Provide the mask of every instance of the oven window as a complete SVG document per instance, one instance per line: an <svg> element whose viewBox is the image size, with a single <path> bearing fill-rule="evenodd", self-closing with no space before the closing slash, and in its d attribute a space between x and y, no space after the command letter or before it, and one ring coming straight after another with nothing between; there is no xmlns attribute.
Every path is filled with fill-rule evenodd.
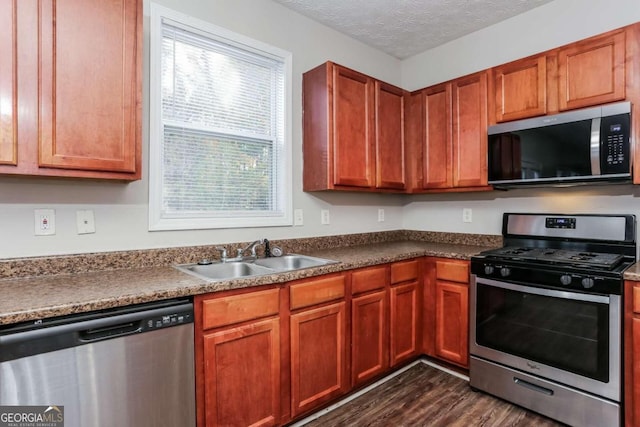
<svg viewBox="0 0 640 427"><path fill-rule="evenodd" d="M609 382L609 312L607 304L571 300L539 295L504 289L477 283L476 332L476 341L480 345L604 382Z"/></svg>

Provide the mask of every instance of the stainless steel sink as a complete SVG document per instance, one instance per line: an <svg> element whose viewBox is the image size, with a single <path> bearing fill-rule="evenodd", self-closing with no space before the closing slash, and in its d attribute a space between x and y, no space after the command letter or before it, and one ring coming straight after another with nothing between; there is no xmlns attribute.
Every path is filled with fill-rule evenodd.
<svg viewBox="0 0 640 427"><path fill-rule="evenodd" d="M251 276L261 275L274 273L274 270L251 263L243 262L230 262L226 263L215 263L206 265L192 264L174 266L179 270L184 272L204 279L217 281L222 280L227 280Z"/></svg>
<svg viewBox="0 0 640 427"><path fill-rule="evenodd" d="M183 272L200 278L207 281L219 281L258 276L298 270L336 263L336 261L320 258L311 257L303 255L290 254L279 257L261 258L250 261L232 261L223 263L219 262L208 264L186 264L173 266L178 270Z"/></svg>
<svg viewBox="0 0 640 427"><path fill-rule="evenodd" d="M312 257L303 255L290 254L279 257L261 258L254 261L256 265L267 267L279 271L289 271L326 265L336 263L336 261L325 259Z"/></svg>

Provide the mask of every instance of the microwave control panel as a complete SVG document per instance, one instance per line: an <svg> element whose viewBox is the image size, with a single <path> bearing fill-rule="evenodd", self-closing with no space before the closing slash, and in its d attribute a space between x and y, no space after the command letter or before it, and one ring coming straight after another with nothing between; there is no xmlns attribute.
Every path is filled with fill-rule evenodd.
<svg viewBox="0 0 640 427"><path fill-rule="evenodd" d="M600 159L602 174L615 174L630 173L630 114L621 114L602 118L600 129L601 136Z"/></svg>

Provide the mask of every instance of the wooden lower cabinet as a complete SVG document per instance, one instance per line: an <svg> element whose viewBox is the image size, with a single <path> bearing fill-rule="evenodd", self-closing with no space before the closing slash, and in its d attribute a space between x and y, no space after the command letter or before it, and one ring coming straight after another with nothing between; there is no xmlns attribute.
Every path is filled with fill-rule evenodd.
<svg viewBox="0 0 640 427"><path fill-rule="evenodd" d="M625 410L625 427L640 427L640 282L626 281L624 291L625 298L624 303L624 340L625 344L624 353L624 380L625 388L624 392Z"/></svg>
<svg viewBox="0 0 640 427"><path fill-rule="evenodd" d="M436 356L459 365L468 367L468 286L456 283L438 281L436 284L436 318L435 325L436 331L435 352Z"/></svg>
<svg viewBox="0 0 640 427"><path fill-rule="evenodd" d="M464 368L468 368L469 310L468 298L470 273L469 272L469 261L438 258L427 258L424 263L424 279L423 318L423 352L429 355Z"/></svg>
<svg viewBox="0 0 640 427"><path fill-rule="evenodd" d="M346 303L342 301L329 305L310 309L291 314L290 320L291 334L291 381L292 415L294 417L318 407L322 404L346 392L348 387L346 356Z"/></svg>
<svg viewBox="0 0 640 427"><path fill-rule="evenodd" d="M358 385L385 372L389 368L388 333L388 319L386 305L387 293L385 289L376 292L352 298L352 346L351 369L352 385Z"/></svg>
<svg viewBox="0 0 640 427"><path fill-rule="evenodd" d="M417 329L418 325L418 281L408 283L391 287L390 292L390 365L394 366L412 357L417 355L419 350Z"/></svg>
<svg viewBox="0 0 640 427"><path fill-rule="evenodd" d="M203 337L204 344L205 412L206 426L271 426L279 424L280 392L280 341L279 318L272 318L217 332L205 333Z"/></svg>
<svg viewBox="0 0 640 427"><path fill-rule="evenodd" d="M231 426L269 426L281 424L282 418L281 400L283 395L282 378L281 341L280 290L277 286L252 292L236 291L197 296L194 300L195 324L196 387L197 417L198 427Z"/></svg>
<svg viewBox="0 0 640 427"><path fill-rule="evenodd" d="M468 363L467 344L469 262L436 258L418 258L334 274L330 274L262 288L195 296L196 384L198 427L284 425L302 417L336 400L348 392L388 373L392 367L411 361L422 353L465 367ZM423 344L431 340L430 348Z"/></svg>

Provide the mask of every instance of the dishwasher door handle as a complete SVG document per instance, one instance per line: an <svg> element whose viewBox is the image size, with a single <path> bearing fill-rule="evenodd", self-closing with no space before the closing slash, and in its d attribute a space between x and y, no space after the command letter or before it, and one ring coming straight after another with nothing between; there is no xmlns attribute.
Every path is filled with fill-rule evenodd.
<svg viewBox="0 0 640 427"><path fill-rule="evenodd" d="M48 319L36 324L20 324L0 329L0 363L21 358L83 345L89 345L95 342L151 332L162 329L193 323L193 305L190 301L182 300L168 300L102 311L93 312L65 317Z"/></svg>
<svg viewBox="0 0 640 427"><path fill-rule="evenodd" d="M128 322L96 328L87 329L79 332L79 341L86 343L108 339L135 334L142 331L142 321L135 321L133 322Z"/></svg>

